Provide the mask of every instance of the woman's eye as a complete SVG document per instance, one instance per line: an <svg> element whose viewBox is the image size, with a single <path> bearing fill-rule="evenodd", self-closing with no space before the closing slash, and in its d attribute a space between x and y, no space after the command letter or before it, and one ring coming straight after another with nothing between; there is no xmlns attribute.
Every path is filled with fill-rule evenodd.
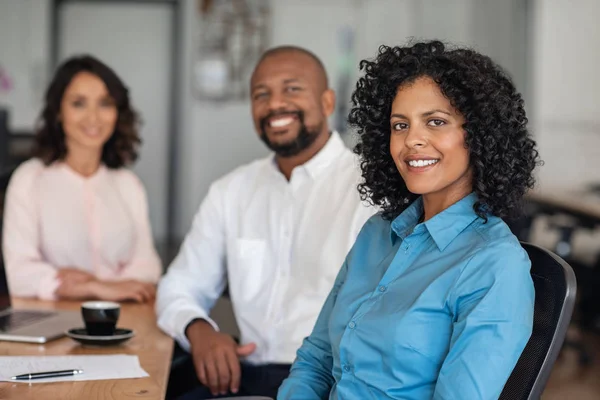
<svg viewBox="0 0 600 400"><path fill-rule="evenodd" d="M408 128L408 124L404 123L396 123L392 125L392 129L396 131L403 130L407 129Z"/></svg>
<svg viewBox="0 0 600 400"><path fill-rule="evenodd" d="M432 126L436 126L437 127L445 125L446 123L445 121L438 119L433 119L428 122L428 125Z"/></svg>

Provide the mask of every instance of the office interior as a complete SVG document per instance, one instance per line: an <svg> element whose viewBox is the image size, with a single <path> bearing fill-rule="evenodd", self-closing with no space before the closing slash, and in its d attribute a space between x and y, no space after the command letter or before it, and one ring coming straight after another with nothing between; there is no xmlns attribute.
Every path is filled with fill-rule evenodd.
<svg viewBox="0 0 600 400"><path fill-rule="evenodd" d="M403 44L412 39L435 39L472 47L488 55L506 69L525 98L531 129L545 164L538 170L538 186L528 197L525 218L508 223L520 239L550 249L574 267L578 285L578 299L567 337L542 399L600 399L600 299L597 288L600 284L600 143L600 124L594 116L600 107L600 53L599 0L218 0L0 0L0 183L4 191L15 168L30 157L31 145L44 92L55 66L73 54L89 53L108 63L123 79L142 118L140 158L133 168L146 187L153 235L166 269L173 258L211 182L235 168L267 154L252 125L247 88L254 63L261 51L276 45L291 44L306 47L322 58L339 101L331 122L351 147L354 134L345 126L350 94L359 74L358 61L375 56L378 46ZM225 331L237 332L226 295L212 313Z"/></svg>

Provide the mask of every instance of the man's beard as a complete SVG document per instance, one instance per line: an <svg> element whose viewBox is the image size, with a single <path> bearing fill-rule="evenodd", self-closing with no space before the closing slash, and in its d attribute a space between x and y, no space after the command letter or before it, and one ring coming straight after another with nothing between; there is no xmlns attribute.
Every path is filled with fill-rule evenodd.
<svg viewBox="0 0 600 400"><path fill-rule="evenodd" d="M315 141L319 135L320 129L318 129L310 132L304 122L304 115L302 111L296 111L292 112L273 112L260 120L260 126L261 128L260 137L267 147L276 153L279 157L286 158L295 156L299 154L304 150L310 147ZM291 141L284 143L274 143L269 140L265 128L269 118L283 115L293 115L297 117L300 125L300 129L296 137Z"/></svg>

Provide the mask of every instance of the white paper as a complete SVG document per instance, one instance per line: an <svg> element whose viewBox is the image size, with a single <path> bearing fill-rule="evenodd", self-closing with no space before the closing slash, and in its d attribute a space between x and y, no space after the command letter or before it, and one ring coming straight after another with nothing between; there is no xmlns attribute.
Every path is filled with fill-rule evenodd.
<svg viewBox="0 0 600 400"><path fill-rule="evenodd" d="M69 356L0 356L0 381L5 381L29 383L39 383L96 380L137 378L150 376L140 367L138 356L134 355L73 355ZM83 370L83 374L63 377L26 380L11 380L12 376L30 373L65 370L78 369Z"/></svg>

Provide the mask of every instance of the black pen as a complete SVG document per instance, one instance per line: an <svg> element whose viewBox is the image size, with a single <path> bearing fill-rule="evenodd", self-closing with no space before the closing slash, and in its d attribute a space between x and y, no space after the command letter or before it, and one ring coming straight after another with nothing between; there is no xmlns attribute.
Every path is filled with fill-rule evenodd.
<svg viewBox="0 0 600 400"><path fill-rule="evenodd" d="M23 374L11 377L11 380L26 380L47 378L60 377L77 375L83 373L83 370L79 369L75 369L71 370L66 370L56 371L42 372Z"/></svg>

